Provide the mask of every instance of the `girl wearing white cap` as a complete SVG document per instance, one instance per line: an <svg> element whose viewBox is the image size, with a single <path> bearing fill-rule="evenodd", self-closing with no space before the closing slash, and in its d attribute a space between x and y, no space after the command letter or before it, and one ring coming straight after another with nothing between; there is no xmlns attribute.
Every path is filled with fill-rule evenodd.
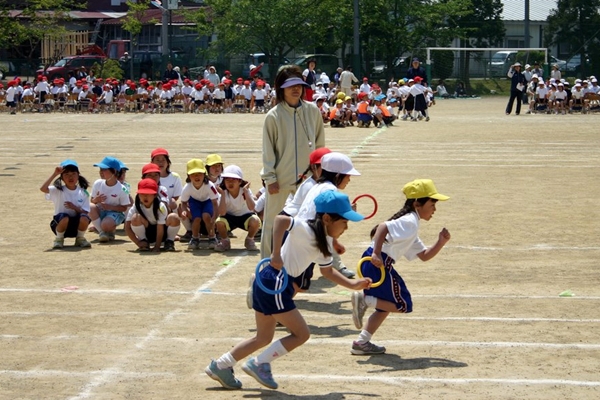
<svg viewBox="0 0 600 400"><path fill-rule="evenodd" d="M219 217L216 222L216 229L221 239L220 243L215 248L216 251L225 251L231 248L230 240L228 237L228 232L234 229L239 228L248 232L244 245L247 250L253 251L258 250L255 244L254 237L260 228L261 224L260 219L254 211L255 205L254 197L249 187L250 183L244 180L242 170L236 165L227 166L221 175L223 180L221 187L222 193L219 200L218 213Z"/></svg>
<svg viewBox="0 0 600 400"><path fill-rule="evenodd" d="M328 191L315 198L316 216L308 221L283 215L277 216L274 225L274 241L270 264L261 270L259 276L261 284L269 290L282 289L279 294L268 294L255 281L253 289L253 307L255 311L256 335L239 343L232 349L211 362L205 369L206 374L227 389L241 389L242 383L234 377L233 368L239 361L265 346L269 346L257 356L249 359L243 364L242 369L262 385L272 389L277 389L278 385L271 372L271 362L300 346L310 338L310 330L306 322L296 307L293 298L294 293L293 278L300 275L310 263L318 263L323 275L335 283L350 288L359 290L368 288L372 282L369 278L355 279L348 279L331 268L332 260L332 238L339 238L348 227L348 221L360 221L364 217L353 210L347 195L333 191ZM289 335L272 342L277 322L289 329ZM288 235L283 245L283 237L286 231ZM286 271L290 279L283 278Z"/></svg>
<svg viewBox="0 0 600 400"><path fill-rule="evenodd" d="M366 261L362 265L363 276L371 278L373 282L379 282L381 277L380 267L385 266L385 278L382 285L367 289L363 292L354 292L351 297L353 309L352 314L354 323L357 329L362 329L356 341L352 343L351 354L358 355L380 354L385 352L385 347L376 345L370 342L371 338L384 321L390 312L403 313L412 313L412 302L410 294L402 278L394 268L394 264L403 256L410 261L416 258L426 261L434 257L450 239L450 233L444 228L440 231L438 241L431 247L427 248L418 237L418 231L421 220L429 221L436 210L436 201L446 201L449 197L438 193L432 180L426 179L418 179L406 184L403 189L407 199L402 209L385 222L378 225L371 231L372 241L371 246L363 253L363 257L372 257L371 261ZM375 309L363 329L363 317L368 307Z"/></svg>
<svg viewBox="0 0 600 400"><path fill-rule="evenodd" d="M309 155L316 148L324 147L325 141L323 120L320 111L314 103L302 101L304 89L307 85L302 78L302 72L298 66L288 65L280 68L275 80L275 87L277 103L266 115L263 130L263 165L261 176L267 188L261 243L261 254L263 258L268 257L271 249L273 220L283 208L288 196L296 191L296 183L298 176L309 166Z"/></svg>

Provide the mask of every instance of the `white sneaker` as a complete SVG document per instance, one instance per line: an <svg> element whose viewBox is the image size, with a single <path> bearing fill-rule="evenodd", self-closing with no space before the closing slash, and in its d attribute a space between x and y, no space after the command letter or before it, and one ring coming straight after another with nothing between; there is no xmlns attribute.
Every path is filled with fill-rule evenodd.
<svg viewBox="0 0 600 400"><path fill-rule="evenodd" d="M53 249L60 249L64 247L64 238L60 238L56 237L53 243Z"/></svg>
<svg viewBox="0 0 600 400"><path fill-rule="evenodd" d="M367 305L364 299L364 294L361 290L361 292L354 292L351 297L352 309L352 316L354 324L357 329L362 329L363 323L363 318L365 313L367 309Z"/></svg>

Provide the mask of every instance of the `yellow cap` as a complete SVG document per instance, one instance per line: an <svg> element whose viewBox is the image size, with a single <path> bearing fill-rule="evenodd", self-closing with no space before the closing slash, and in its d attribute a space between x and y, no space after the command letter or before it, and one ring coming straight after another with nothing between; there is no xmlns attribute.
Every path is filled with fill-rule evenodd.
<svg viewBox="0 0 600 400"><path fill-rule="evenodd" d="M336 102L336 104L343 104L344 102L345 101L341 99L337 99Z"/></svg>
<svg viewBox="0 0 600 400"><path fill-rule="evenodd" d="M193 159L187 162L187 174L190 175L196 173L206 173L206 169L205 169L203 161L199 159Z"/></svg>
<svg viewBox="0 0 600 400"><path fill-rule="evenodd" d="M348 96L347 95L344 99L344 101L352 100L352 97Z"/></svg>
<svg viewBox="0 0 600 400"><path fill-rule="evenodd" d="M338 92L336 96L339 99L344 99L346 96L347 95L343 92Z"/></svg>
<svg viewBox="0 0 600 400"><path fill-rule="evenodd" d="M211 154L207 156L206 161L206 166L211 166L217 164L222 164L223 162L220 155L216 154Z"/></svg>
<svg viewBox="0 0 600 400"><path fill-rule="evenodd" d="M428 197L434 199L442 201L448 200L449 197L438 193L436 188L432 180L428 179L417 179L408 183L404 186L402 191L406 195L407 199L415 199Z"/></svg>

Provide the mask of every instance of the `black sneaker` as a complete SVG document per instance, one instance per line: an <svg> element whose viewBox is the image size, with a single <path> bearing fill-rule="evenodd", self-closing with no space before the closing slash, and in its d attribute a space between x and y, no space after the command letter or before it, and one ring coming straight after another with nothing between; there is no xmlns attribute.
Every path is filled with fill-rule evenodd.
<svg viewBox="0 0 600 400"><path fill-rule="evenodd" d="M173 251L177 250L175 248L174 241L170 240L166 240L164 244L164 246L163 250L166 251Z"/></svg>
<svg viewBox="0 0 600 400"><path fill-rule="evenodd" d="M187 231L184 235L180 237L180 241L183 242L189 242L192 238L192 233L191 231Z"/></svg>

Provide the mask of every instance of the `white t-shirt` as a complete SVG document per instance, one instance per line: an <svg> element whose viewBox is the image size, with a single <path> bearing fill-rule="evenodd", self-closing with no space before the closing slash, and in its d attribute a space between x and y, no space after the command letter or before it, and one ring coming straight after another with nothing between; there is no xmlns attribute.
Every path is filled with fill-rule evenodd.
<svg viewBox="0 0 600 400"><path fill-rule="evenodd" d="M231 195L229 191L225 190L224 193L226 205L226 213L235 216L242 216L253 212L248 208L245 195L240 187L240 191L236 199ZM252 193L249 189L249 195L252 196Z"/></svg>
<svg viewBox="0 0 600 400"><path fill-rule="evenodd" d="M427 249L418 236L418 230L420 222L420 218L416 212L412 212L394 220L385 222L389 232L386 236L385 241L382 247L382 252L386 254L397 262L402 255L410 261L415 259L423 251Z"/></svg>
<svg viewBox="0 0 600 400"><path fill-rule="evenodd" d="M264 90L266 89L255 89L253 93L255 100L264 100L267 94L268 93Z"/></svg>
<svg viewBox="0 0 600 400"><path fill-rule="evenodd" d="M61 213L65 213L71 216L77 216L77 211L65 207L65 202L70 202L81 208L86 213L90 211L90 205L88 193L80 187L78 185L75 190L71 190L64 186L59 191L54 185L48 187L49 193L45 195L45 199L52 201L54 204L54 215Z"/></svg>
<svg viewBox="0 0 600 400"><path fill-rule="evenodd" d="M299 218L293 218L287 230L289 234L281 250L281 254L286 272L292 277L296 277L302 274L312 262L318 264L320 268L330 267L332 264L332 256L326 257L320 252L316 246L316 238L314 232L307 223L307 222ZM327 236L330 252L332 248L332 238Z"/></svg>
<svg viewBox="0 0 600 400"><path fill-rule="evenodd" d="M324 182L315 185L309 190L297 214L297 217L306 220L314 219L316 216L316 206L314 202L315 198L320 194L326 191L333 190L338 191L337 187L331 182Z"/></svg>
<svg viewBox="0 0 600 400"><path fill-rule="evenodd" d="M306 196L311 189L317 184L313 177L311 176L301 183L293 197L294 198L288 198L284 207L283 211L290 216L295 217L298 213L303 203Z"/></svg>
<svg viewBox="0 0 600 400"><path fill-rule="evenodd" d="M16 89L13 85L6 90L6 101L9 102L14 102L15 100Z"/></svg>
<svg viewBox="0 0 600 400"><path fill-rule="evenodd" d="M198 201L214 200L218 200L219 196L217 190L212 182L208 181L208 183L203 183L199 189L196 189L192 183L187 183L183 188L181 196L181 202L188 202L191 197Z"/></svg>
<svg viewBox="0 0 600 400"><path fill-rule="evenodd" d="M577 100L582 99L584 95L583 91L579 90L574 90L570 93L572 93L572 98Z"/></svg>
<svg viewBox="0 0 600 400"><path fill-rule="evenodd" d="M106 199L103 203L108 205L119 206L126 206L130 205L129 192L126 187L119 182L112 186L106 185L105 179L99 179L94 182L92 189L91 196L93 198L100 196L102 194L106 195Z"/></svg>
<svg viewBox="0 0 600 400"><path fill-rule="evenodd" d="M182 184L180 176L175 172L170 172L168 176L164 177L160 177L160 185L164 186L167 190L168 194L168 199L170 200L174 198L180 198L182 191Z"/></svg>
<svg viewBox="0 0 600 400"><path fill-rule="evenodd" d="M152 207L146 208L142 203L140 206L142 212L142 216L147 220L150 225L163 225L166 223L166 219L168 212L166 206L161 202L159 207L158 214L158 219L155 218ZM130 208L125 221L131 221L135 215L139 214L137 209L135 205Z"/></svg>
<svg viewBox="0 0 600 400"><path fill-rule="evenodd" d="M249 87L243 86L238 93L240 94L238 95L242 95L246 98L244 99L250 100L252 96L252 89L248 86Z"/></svg>
<svg viewBox="0 0 600 400"><path fill-rule="evenodd" d="M555 99L558 100L565 100L567 97L567 92L564 90L557 90L555 93Z"/></svg>

